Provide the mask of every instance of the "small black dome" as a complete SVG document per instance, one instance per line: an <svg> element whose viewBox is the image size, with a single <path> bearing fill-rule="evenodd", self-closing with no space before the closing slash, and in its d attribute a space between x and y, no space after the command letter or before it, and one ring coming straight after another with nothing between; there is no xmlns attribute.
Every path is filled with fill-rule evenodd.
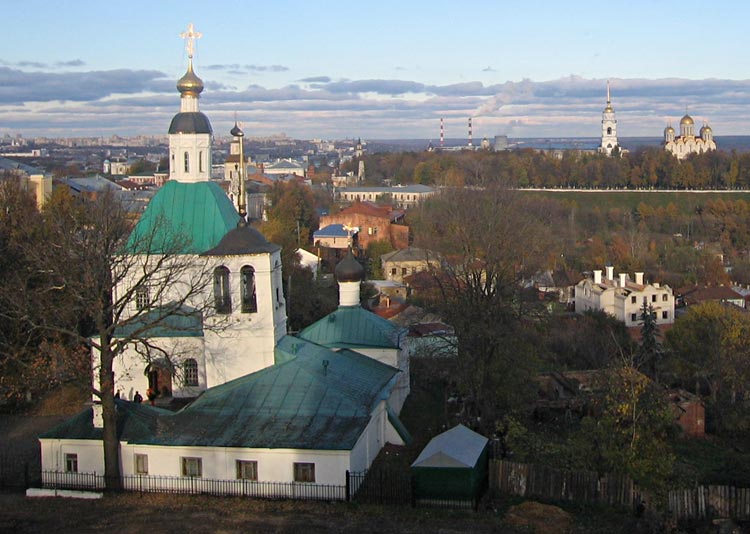
<svg viewBox="0 0 750 534"><path fill-rule="evenodd" d="M175 115L171 122L168 133L173 134L181 133L188 134L212 134L212 128L209 120L207 116L201 112L180 112Z"/></svg>
<svg viewBox="0 0 750 534"><path fill-rule="evenodd" d="M345 258L336 265L335 270L335 275L338 282L359 282L363 280L364 274L364 270L361 264L356 259L350 249L349 252Z"/></svg>

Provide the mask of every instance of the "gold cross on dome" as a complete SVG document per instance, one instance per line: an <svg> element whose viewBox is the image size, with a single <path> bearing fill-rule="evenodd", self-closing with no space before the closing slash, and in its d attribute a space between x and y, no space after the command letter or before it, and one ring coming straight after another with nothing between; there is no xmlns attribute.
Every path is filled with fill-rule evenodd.
<svg viewBox="0 0 750 534"><path fill-rule="evenodd" d="M192 58L194 51L194 41L202 37L202 33L194 31L194 26L192 22L188 24L187 31L180 33L180 37L186 40L186 49L188 57Z"/></svg>

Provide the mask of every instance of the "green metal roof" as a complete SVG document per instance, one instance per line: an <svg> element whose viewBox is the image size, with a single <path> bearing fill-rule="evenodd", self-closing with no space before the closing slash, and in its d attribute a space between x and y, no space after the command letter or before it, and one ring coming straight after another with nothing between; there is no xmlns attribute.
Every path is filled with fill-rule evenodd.
<svg viewBox="0 0 750 534"><path fill-rule="evenodd" d="M155 413L141 411L145 406L125 402L125 412L138 411L122 420L121 439L133 443L157 445L348 450L353 447L370 421L370 414L376 403L388 397L399 370L349 350L336 352L291 336L286 336L279 341L279 350L287 361L210 389L180 412ZM90 410L88 420L77 417L42 436L46 438L100 439L101 433L91 427Z"/></svg>
<svg viewBox="0 0 750 534"><path fill-rule="evenodd" d="M171 415L170 411L151 406L145 403L141 404L116 399L118 435L119 439L145 438L155 431L159 417ZM102 429L93 427L93 416L91 407L40 435L40 439L65 439L102 440Z"/></svg>
<svg viewBox="0 0 750 534"><path fill-rule="evenodd" d="M299 333L299 337L329 348L359 348L366 347L399 348L399 336L402 329L393 323L359 306L340 306L337 310L304 329Z"/></svg>
<svg viewBox="0 0 750 534"><path fill-rule="evenodd" d="M170 180L156 193L131 234L127 246L127 253L178 253L197 254L214 248L226 234L237 226L239 216L232 203L222 189L212 182L183 183Z"/></svg>

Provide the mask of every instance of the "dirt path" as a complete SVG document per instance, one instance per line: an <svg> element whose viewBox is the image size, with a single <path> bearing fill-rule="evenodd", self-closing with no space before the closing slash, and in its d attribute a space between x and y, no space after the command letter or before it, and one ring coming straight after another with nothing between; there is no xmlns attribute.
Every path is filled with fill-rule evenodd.
<svg viewBox="0 0 750 534"><path fill-rule="evenodd" d="M468 533L517 532L502 526L499 519L487 514L416 511L407 507L401 508L360 507L339 503L323 503L252 501L239 499L173 495L147 495L121 494L94 501L52 498L48 499L28 499L19 494L0 494L0 531L17 534L54 532L82 534L100 532L123 534L141 534L149 532L184 534L211 533L224 534L243 533L337 533L380 534L389 532L453 534Z"/></svg>

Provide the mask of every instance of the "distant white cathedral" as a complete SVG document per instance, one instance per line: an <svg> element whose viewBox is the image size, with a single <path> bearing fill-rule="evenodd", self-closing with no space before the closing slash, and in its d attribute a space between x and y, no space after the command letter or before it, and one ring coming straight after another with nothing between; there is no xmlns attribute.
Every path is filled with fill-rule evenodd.
<svg viewBox="0 0 750 534"><path fill-rule="evenodd" d="M664 148L680 160L693 153L702 153L716 149L716 144L713 139L713 132L706 122L699 131L699 137L695 137L695 124L693 119L686 113L680 121L680 136L675 137L675 129L669 124L664 131Z"/></svg>
<svg viewBox="0 0 750 534"><path fill-rule="evenodd" d="M600 153L610 156L615 148L618 147L617 130L617 121L615 117L615 112L611 104L610 91L610 85L608 80L607 85L607 99L606 106L602 113L602 130L601 143L598 149Z"/></svg>

